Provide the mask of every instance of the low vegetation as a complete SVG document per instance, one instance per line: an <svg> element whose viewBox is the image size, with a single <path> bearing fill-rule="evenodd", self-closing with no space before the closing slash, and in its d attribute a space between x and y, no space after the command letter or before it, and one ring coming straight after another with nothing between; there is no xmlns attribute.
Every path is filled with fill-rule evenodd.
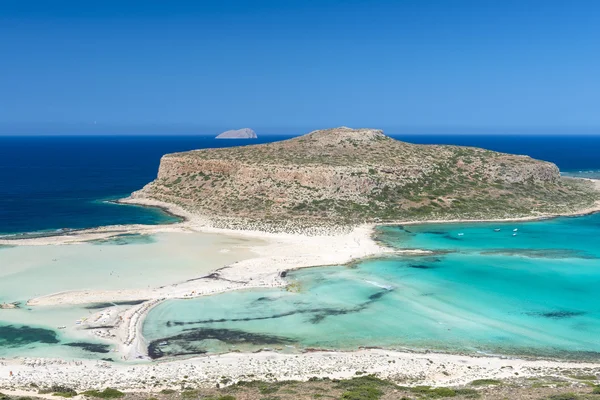
<svg viewBox="0 0 600 400"><path fill-rule="evenodd" d="M118 390L110 388L105 389L101 391L95 390L86 391L82 393L84 396L105 399L114 399L124 397L125 395L124 393Z"/></svg>
<svg viewBox="0 0 600 400"><path fill-rule="evenodd" d="M479 379L464 386L454 387L406 386L360 372L353 379L312 378L305 382L299 381L244 381L234 382L223 376L213 388L200 388L193 385L189 379L185 379L180 382L172 382L173 386L180 389L166 388L149 393L123 392L115 389L91 390L77 394L73 389L62 387L53 387L39 390L40 394L55 394L59 396L108 399L139 400L297 400L321 399L342 400L439 400L443 399L462 400L474 399L491 400L521 399L538 400L600 400L600 386L596 380L574 380L570 375L532 378L513 378L507 381L491 379ZM35 394L28 398L7 396L0 393L0 400L37 400Z"/></svg>

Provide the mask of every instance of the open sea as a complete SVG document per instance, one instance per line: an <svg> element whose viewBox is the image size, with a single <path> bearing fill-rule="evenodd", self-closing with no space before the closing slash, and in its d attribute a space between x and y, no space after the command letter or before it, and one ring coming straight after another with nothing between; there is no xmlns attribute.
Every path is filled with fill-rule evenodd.
<svg viewBox="0 0 600 400"><path fill-rule="evenodd" d="M350 266L334 266L304 269L288 274L297 290L270 289L234 292L190 300L169 300L152 309L142 328L153 358L267 348L290 352L311 348L350 349L373 346L399 349L432 350L479 354L502 354L600 360L600 226L600 214L517 223L441 224L379 227L377 238L397 248L430 249L434 254L417 257L392 257L362 261ZM114 136L100 137L0 137L0 234L9 235L130 223L157 224L177 221L158 209L110 204L106 201L127 195L154 179L162 154L193 149L258 143L286 138L282 136L264 137L258 141L216 140L203 136L167 137ZM156 285L163 269L175 277L189 273L197 261L186 253L186 246L196 249L229 246L215 238L182 239L174 236L156 235L77 246L50 246L29 252L28 248L0 247L0 302L24 301L29 297L75 288L119 288L125 277L145 276L142 285ZM0 358L20 355L101 358L110 356L108 346L56 329L90 313L86 307L25 309L0 311ZM429 136L394 136L413 143L443 143L483 147L555 162L564 174L600 178L600 137L482 136ZM215 258L214 267L220 267L227 259ZM203 261L202 270L209 270L212 264ZM153 253L151 265L144 258Z"/></svg>

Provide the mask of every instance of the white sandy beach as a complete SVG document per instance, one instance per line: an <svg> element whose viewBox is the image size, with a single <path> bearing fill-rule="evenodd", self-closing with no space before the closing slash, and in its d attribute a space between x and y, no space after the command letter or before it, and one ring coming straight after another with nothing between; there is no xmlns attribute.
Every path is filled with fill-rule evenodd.
<svg viewBox="0 0 600 400"><path fill-rule="evenodd" d="M3 360L0 364L0 389L24 389L31 383L59 384L81 389L98 388L107 386L129 390L150 390L150 375L161 381L152 390L178 385L185 375L198 386L213 386L224 376L238 381L254 374L255 379L267 379L273 373L277 379L307 379L311 377L351 377L358 371L364 371L407 384L457 385L481 378L508 378L515 376L554 375L565 369L600 371L600 364L524 360L490 357L476 357L441 354L419 354L380 350L363 350L356 352L312 352L293 355L265 352L246 354L236 353L201 357L187 360L138 364L124 364L85 360L81 362L87 369L68 361L44 359L21 359ZM147 359L147 350L141 331L143 321L149 310L164 299L187 298L234 290L283 286L287 283L280 275L284 271L313 266L345 264L357 259L397 253L423 254L427 251L412 250L399 252L382 246L372 239L373 225L359 226L350 232L333 232L325 230L320 234L310 235L227 230L210 227L204 218L185 212L176 206L154 201L136 199L125 201L151 206L159 206L186 218L184 222L166 226L121 226L92 229L69 235L6 241L0 243L23 246L79 244L86 241L127 233L149 234L170 232L207 233L257 240L262 244L249 247L251 256L221 268L212 275L159 287L115 290L78 290L56 293L28 300L29 307L84 304L145 299L144 303L127 308L107 308L89 317L84 325L92 329L87 332L117 345L118 358L126 360ZM547 214L531 218L505 219L509 222L551 217ZM573 214L584 214L600 210L599 206ZM99 327L112 324L116 327L108 329ZM427 221L429 222L468 222L458 221Z"/></svg>

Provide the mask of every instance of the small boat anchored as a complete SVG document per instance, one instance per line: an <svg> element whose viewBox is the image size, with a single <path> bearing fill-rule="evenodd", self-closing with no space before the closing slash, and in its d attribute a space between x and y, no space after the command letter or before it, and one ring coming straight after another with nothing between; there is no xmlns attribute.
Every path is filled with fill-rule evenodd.
<svg viewBox="0 0 600 400"><path fill-rule="evenodd" d="M496 228L495 230L494 228L494 232L500 232L501 229L500 228Z"/></svg>
<svg viewBox="0 0 600 400"><path fill-rule="evenodd" d="M514 231L512 232L517 232L518 230L518 228L516 228L512 230Z"/></svg>
<svg viewBox="0 0 600 400"><path fill-rule="evenodd" d="M167 341L163 341L159 343L159 346L167 346L168 344L168 342Z"/></svg>
<svg viewBox="0 0 600 400"><path fill-rule="evenodd" d="M458 236L464 236L464 233L458 233Z"/></svg>

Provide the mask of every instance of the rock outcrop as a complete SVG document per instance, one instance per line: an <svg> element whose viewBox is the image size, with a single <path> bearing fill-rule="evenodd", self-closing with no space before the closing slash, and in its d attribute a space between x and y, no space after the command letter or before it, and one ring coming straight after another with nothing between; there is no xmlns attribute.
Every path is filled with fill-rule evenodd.
<svg viewBox="0 0 600 400"><path fill-rule="evenodd" d="M293 221L309 224L354 224L363 222L459 218L501 218L567 211L592 205L598 196L588 183L562 178L556 165L524 156L505 154L482 149L466 147L410 144L393 139L374 129L342 128L315 131L306 135L274 143L239 147L200 150L166 155L162 158L157 179L133 195L177 204L191 211L223 221L231 219L277 223Z"/></svg>
<svg viewBox="0 0 600 400"><path fill-rule="evenodd" d="M253 139L258 138L256 134L252 129L248 128L244 128L237 130L230 130L222 133L217 136L216 135L216 139Z"/></svg>

